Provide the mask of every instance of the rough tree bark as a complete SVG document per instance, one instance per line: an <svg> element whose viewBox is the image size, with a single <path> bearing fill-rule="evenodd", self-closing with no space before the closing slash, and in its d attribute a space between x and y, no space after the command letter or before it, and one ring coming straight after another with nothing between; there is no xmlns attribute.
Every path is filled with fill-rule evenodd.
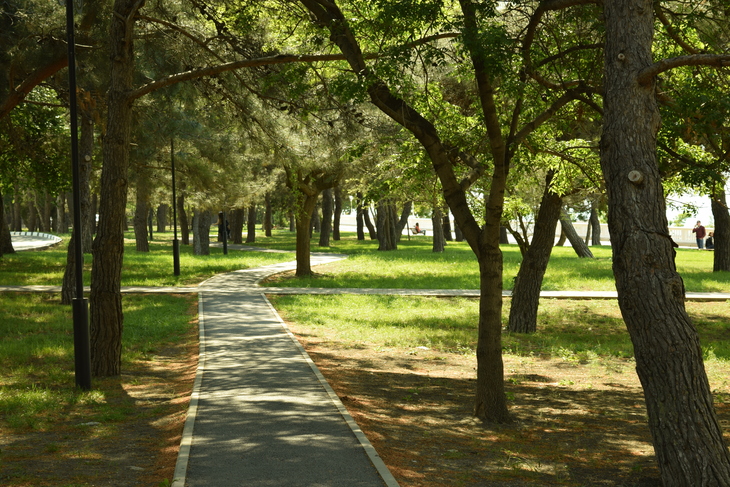
<svg viewBox="0 0 730 487"><path fill-rule="evenodd" d="M600 221L598 215L597 201L591 201L591 209L589 218L588 223L589 228L591 228L591 245L596 246L601 246L601 232Z"/></svg>
<svg viewBox="0 0 730 487"><path fill-rule="evenodd" d="M560 217L560 222L562 231L570 242L573 249L580 258L592 258L594 257L588 246L586 244L577 233L567 212L562 211Z"/></svg>
<svg viewBox="0 0 730 487"><path fill-rule="evenodd" d="M168 204L163 203L159 205L156 212L156 216L157 232L166 232L167 228L167 220L169 208Z"/></svg>
<svg viewBox="0 0 730 487"><path fill-rule="evenodd" d="M192 224L193 230L193 251L194 255L210 255L210 228L213 222L213 216L211 211L202 211L198 209L193 209L193 220Z"/></svg>
<svg viewBox="0 0 730 487"><path fill-rule="evenodd" d="M123 321L121 290L121 275L124 247L124 229L126 225L125 204L127 200L129 147L131 142L130 129L132 122L132 102L129 98L134 71L133 30L135 14L143 3L138 0L116 0L113 9L114 14L109 35L110 43L111 75L107 95L107 123L103 146L103 163L101 179L101 200L99 206L100 219L96 236L93 243L93 261L91 275L90 314L92 375L97 376L115 376L121 373L121 344Z"/></svg>
<svg viewBox="0 0 730 487"><path fill-rule="evenodd" d="M527 333L534 333L537 328L537 315L541 286L546 269L548 265L555 237L557 224L561 211L562 197L551 190L551 184L555 173L551 170L546 177L546 185L536 219L532 239L524 256L514 283L512 294L508 328L510 332Z"/></svg>
<svg viewBox="0 0 730 487"><path fill-rule="evenodd" d="M715 223L714 234L714 239L713 272L726 271L730 271L730 213L728 210L725 191L721 188L717 188L711 197L711 207Z"/></svg>
<svg viewBox="0 0 730 487"><path fill-rule="evenodd" d="M231 242L235 244L243 244L243 228L246 215L246 210L242 208L238 208L230 211L228 215L229 215L229 220L231 235Z"/></svg>
<svg viewBox="0 0 730 487"><path fill-rule="evenodd" d="M388 199L384 199L378 202L377 207L376 223L377 227L377 235L379 243L378 250L383 251L397 250L397 240L395 234L395 228L396 224L393 205L392 201Z"/></svg>
<svg viewBox="0 0 730 487"><path fill-rule="evenodd" d="M608 224L612 242L614 272L621 311L634 346L637 373L643 385L651 433L664 487L711 486L730 486L730 458L713 405L713 399L705 371L697 332L685 310L685 291L682 279L676 270L674 244L668 232L664 195L656 157L656 138L660 123L655 77L640 83L640 71L652 66L653 0L608 0L603 3L606 29L604 93L604 118L601 142L601 164L606 182L609 204Z"/></svg>

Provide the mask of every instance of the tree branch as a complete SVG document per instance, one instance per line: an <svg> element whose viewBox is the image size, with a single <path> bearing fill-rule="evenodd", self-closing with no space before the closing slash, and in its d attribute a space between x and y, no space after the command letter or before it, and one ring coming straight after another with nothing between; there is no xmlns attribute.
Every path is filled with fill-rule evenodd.
<svg viewBox="0 0 730 487"><path fill-rule="evenodd" d="M662 60L651 65L639 72L637 80L641 85L645 85L651 82L655 76L669 70L684 66L701 66L699 65L718 67L725 67L730 66L730 55L708 54L695 54L693 55L681 56L673 58Z"/></svg>

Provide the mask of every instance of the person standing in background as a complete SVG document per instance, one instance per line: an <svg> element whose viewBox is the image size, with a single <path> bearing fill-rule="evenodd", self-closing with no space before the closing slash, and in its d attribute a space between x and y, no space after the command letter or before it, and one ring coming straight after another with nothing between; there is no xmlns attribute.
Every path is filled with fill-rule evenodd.
<svg viewBox="0 0 730 487"><path fill-rule="evenodd" d="M701 221L697 221L695 226L692 231L692 232L696 234L696 239L697 245L699 249L704 249L704 240L706 233L705 227L701 225Z"/></svg>

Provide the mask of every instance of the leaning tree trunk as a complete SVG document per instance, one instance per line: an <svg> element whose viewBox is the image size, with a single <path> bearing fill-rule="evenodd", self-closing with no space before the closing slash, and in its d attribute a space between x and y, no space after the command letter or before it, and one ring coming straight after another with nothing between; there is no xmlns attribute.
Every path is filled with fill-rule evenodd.
<svg viewBox="0 0 730 487"><path fill-rule="evenodd" d="M713 398L703 364L702 351L696 329L685 311L685 291L682 279L676 270L674 244L669 234L661 177L656 158L656 138L660 123L655 78L640 84L638 77L642 70L652 65L653 0L609 0L603 3L606 29L604 92L604 118L601 142L601 162L609 199L609 227L612 243L614 272L621 311L633 343L637 372L643 387L654 447L664 487L711 486L730 486L730 457L713 405Z"/></svg>
<svg viewBox="0 0 730 487"><path fill-rule="evenodd" d="M499 239L499 243L502 244L509 244L509 237L508 239L509 232L507 227L501 224L500 228Z"/></svg>
<svg viewBox="0 0 730 487"><path fill-rule="evenodd" d="M334 201L334 192L332 188L322 191L322 217L319 244L320 247L330 247L330 239L332 227L332 220Z"/></svg>
<svg viewBox="0 0 730 487"><path fill-rule="evenodd" d="M340 186L334 187L334 210L333 217L332 238L335 242L340 240L340 226L342 210L342 192Z"/></svg>
<svg viewBox="0 0 730 487"><path fill-rule="evenodd" d="M727 204L725 191L721 187L716 190L711 198L711 206L715 225L713 242L714 240L713 272L725 271L730 271L730 214Z"/></svg>
<svg viewBox="0 0 730 487"><path fill-rule="evenodd" d="M396 223L395 230L396 243L401 241L402 233L408 222L408 219L410 215L412 210L413 202L409 201L405 203L399 219Z"/></svg>
<svg viewBox="0 0 730 487"><path fill-rule="evenodd" d="M129 148L131 143L130 130L132 119L132 102L127 95L131 91L134 71L133 34L136 10L142 5L138 0L116 0L114 6L114 16L109 35L110 43L111 75L107 93L107 124L103 144L103 163L101 181L101 195L98 230L92 246L93 261L91 275L90 313L92 374L96 376L115 376L121 373L121 345L123 322L121 291L120 286L124 247L125 210L127 201Z"/></svg>
<svg viewBox="0 0 730 487"><path fill-rule="evenodd" d="M439 253L444 251L445 247L445 239L443 226L443 222L444 218L440 208L436 207L433 209L432 220L433 233L432 246L432 252Z"/></svg>
<svg viewBox="0 0 730 487"><path fill-rule="evenodd" d="M532 239L523 259L516 277L512 294L508 329L512 332L527 333L534 333L537 328L537 313L542 282L550 257L555 237L557 224L561 211L562 197L552 191L550 187L554 174L551 170L546 177L546 185L535 223Z"/></svg>
<svg viewBox="0 0 730 487"><path fill-rule="evenodd" d="M256 205L252 204L248 207L247 222L247 235L245 243L255 243L256 235Z"/></svg>
<svg viewBox="0 0 730 487"><path fill-rule="evenodd" d="M378 240L378 236L376 228L373 224L370 218L370 212L368 207L363 208L363 217L366 228L367 227L369 234L369 238L372 240Z"/></svg>
<svg viewBox="0 0 730 487"><path fill-rule="evenodd" d="M560 217L561 226L563 231L577 255L581 258L592 258L594 257L589 248L577 233L567 212L562 211Z"/></svg>

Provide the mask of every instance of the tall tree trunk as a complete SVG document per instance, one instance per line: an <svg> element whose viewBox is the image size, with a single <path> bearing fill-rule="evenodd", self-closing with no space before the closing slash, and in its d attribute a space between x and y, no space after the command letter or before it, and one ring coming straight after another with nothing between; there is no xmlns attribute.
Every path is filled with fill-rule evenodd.
<svg viewBox="0 0 730 487"><path fill-rule="evenodd" d="M342 192L340 186L334 187L334 211L333 218L332 237L334 241L340 241L340 225L342 210Z"/></svg>
<svg viewBox="0 0 730 487"><path fill-rule="evenodd" d="M185 197L184 186L182 183L180 192L178 196L177 206L177 210L179 221L180 228L181 242L184 245L190 245L190 230L189 226L188 217L185 207Z"/></svg>
<svg viewBox="0 0 730 487"><path fill-rule="evenodd" d="M551 170L546 177L546 185L536 219L532 239L523 259L516 277L512 294L508 329L512 332L525 333L534 333L537 328L537 316L541 286L550 257L555 237L557 223L561 212L562 198L551 190L551 183L555 173Z"/></svg>
<svg viewBox="0 0 730 487"><path fill-rule="evenodd" d="M446 241L453 241L452 231L451 226L451 222L449 216L449 209L447 205L443 211L443 220L442 224L444 239Z"/></svg>
<svg viewBox="0 0 730 487"><path fill-rule="evenodd" d="M57 197L56 202L56 231L59 233L68 233L69 230L68 221L66 217L66 203L65 192L61 192Z"/></svg>
<svg viewBox="0 0 730 487"><path fill-rule="evenodd" d="M730 213L728 209L725 191L722 186L718 186L711 197L711 207L715 223L713 243L714 241L713 272L730 271Z"/></svg>
<svg viewBox="0 0 730 487"><path fill-rule="evenodd" d="M14 201L13 206L13 222L12 231L22 231L22 218L21 214L22 202L22 198L19 190L18 183L14 184L13 197Z"/></svg>
<svg viewBox="0 0 730 487"><path fill-rule="evenodd" d="M567 235L563 227L562 223L561 221L560 230L561 228L560 235L558 239L558 240L555 244L556 247L563 247L567 239Z"/></svg>
<svg viewBox="0 0 730 487"><path fill-rule="evenodd" d="M356 224L357 240L365 240L364 231L364 219L363 196L359 190L356 195L357 200L356 213Z"/></svg>
<svg viewBox="0 0 730 487"><path fill-rule="evenodd" d="M169 208L169 205L163 203L158 206L156 214L157 232L167 232L167 220Z"/></svg>
<svg viewBox="0 0 730 487"><path fill-rule="evenodd" d="M669 235L661 177L656 158L656 137L660 123L655 79L642 84L637 79L640 71L653 64L652 42L654 25L652 0L610 0L603 3L606 29L604 92L604 119L601 143L601 160L609 201L608 224L612 242L614 273L620 308L634 346L637 373L643 386L650 428L664 487L711 486L730 486L730 458L713 405L713 399L703 364L702 351L696 329L685 311L685 291L682 279L676 270L674 243Z"/></svg>
<svg viewBox="0 0 730 487"><path fill-rule="evenodd" d="M193 228L193 251L194 255L210 255L210 229L212 222L213 216L211 212L206 210L201 210L197 208L193 210L193 220L192 224Z"/></svg>
<svg viewBox="0 0 730 487"><path fill-rule="evenodd" d="M273 222L273 214L271 201L271 197L268 192L265 196L265 203L264 220L263 225L266 238L272 236Z"/></svg>
<svg viewBox="0 0 730 487"><path fill-rule="evenodd" d="M592 226L590 220L587 222L586 229L586 235L584 241L584 243L587 247L591 241L592 230Z"/></svg>
<svg viewBox="0 0 730 487"><path fill-rule="evenodd" d="M247 236L245 242L248 243L255 243L256 237L256 204L252 204L248 207L247 218Z"/></svg>
<svg viewBox="0 0 730 487"><path fill-rule="evenodd" d="M40 223L40 232L51 233L51 214L52 206L51 195L49 194L47 189L44 189L43 194L43 206L42 217Z"/></svg>
<svg viewBox="0 0 730 487"><path fill-rule="evenodd" d="M120 284L124 247L125 210L127 201L130 130L132 119L132 101L127 97L131 89L134 70L133 32L135 13L142 3L137 0L115 0L113 10L114 14L109 36L110 42L111 76L107 91L107 123L103 146L103 163L101 181L101 195L98 230L93 243L93 261L91 275L90 313L92 374L96 376L115 376L121 373L121 343L123 323L123 316Z"/></svg>
<svg viewBox="0 0 730 487"><path fill-rule="evenodd" d="M445 239L443 223L444 223L444 218L440 208L434 206L432 217L433 234L433 238L432 251L438 253L443 252L445 248Z"/></svg>
<svg viewBox="0 0 730 487"><path fill-rule="evenodd" d="M8 224L6 223L5 212L5 206L3 197L0 191L0 257L4 254L10 254L15 252L12 244L12 240Z"/></svg>
<svg viewBox="0 0 730 487"><path fill-rule="evenodd" d="M580 237L576 231L568 214L564 211L561 211L560 220L562 230L571 244L578 257L583 258L594 258L593 254L585 243Z"/></svg>
<svg viewBox="0 0 730 487"><path fill-rule="evenodd" d="M136 191L135 206L135 210L133 224L135 236L136 248L136 252L149 252L149 244L147 228L147 219L149 211L148 203L149 199L149 190L148 179L142 170L138 170L138 182Z"/></svg>
<svg viewBox="0 0 730 487"><path fill-rule="evenodd" d="M39 222L37 206L35 201L36 197L35 190L32 194L28 201L28 217L27 221L28 231L32 232L37 231Z"/></svg>
<svg viewBox="0 0 730 487"><path fill-rule="evenodd" d="M298 277L307 277L312 275L310 253L310 234L312 226L311 221L312 215L315 211L319 193L308 194L299 191L297 195L296 230L296 258L297 266L295 274Z"/></svg>
<svg viewBox="0 0 730 487"><path fill-rule="evenodd" d="M322 191L322 215L321 228L319 242L319 247L330 247L330 239L332 227L332 221L334 201L334 190L331 188Z"/></svg>
<svg viewBox="0 0 730 487"><path fill-rule="evenodd" d="M61 299L61 303L65 305L71 305L76 295L76 277L75 254L75 237L74 232L69 240L67 251L66 265L62 282Z"/></svg>
<svg viewBox="0 0 730 487"><path fill-rule="evenodd" d="M79 147L79 181L82 228L82 249L83 253L90 253L92 248L93 240L96 224L96 209L91 197L90 182L91 178L94 141L94 120L86 110L80 110L81 117Z"/></svg>
<svg viewBox="0 0 730 487"><path fill-rule="evenodd" d="M378 250L384 251L397 250L397 246L395 236L395 225L392 205L391 201L387 199L384 199L378 202L377 207L376 224L377 222L377 233L379 244Z"/></svg>
<svg viewBox="0 0 730 487"><path fill-rule="evenodd" d="M295 219L295 215L293 211L289 211L288 215L289 217L289 231L291 232L295 232L296 230Z"/></svg>
<svg viewBox="0 0 730 487"><path fill-rule="evenodd" d="M231 233L231 239L232 243L237 244L243 244L243 230L244 224L246 217L247 211L243 208L237 208L229 211L229 217Z"/></svg>

